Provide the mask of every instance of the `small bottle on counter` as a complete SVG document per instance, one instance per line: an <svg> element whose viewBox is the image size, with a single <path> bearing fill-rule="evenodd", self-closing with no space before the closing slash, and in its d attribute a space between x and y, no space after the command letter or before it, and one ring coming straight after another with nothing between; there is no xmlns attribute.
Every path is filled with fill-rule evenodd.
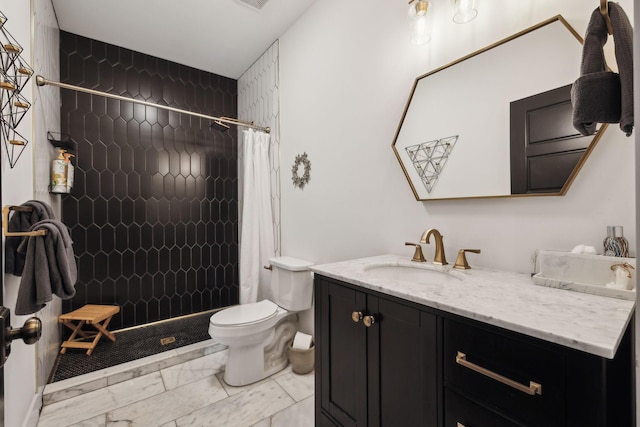
<svg viewBox="0 0 640 427"><path fill-rule="evenodd" d="M629 245L627 239L623 235L623 226L607 226L607 237L603 240L604 254L605 256L622 257L629 257Z"/></svg>

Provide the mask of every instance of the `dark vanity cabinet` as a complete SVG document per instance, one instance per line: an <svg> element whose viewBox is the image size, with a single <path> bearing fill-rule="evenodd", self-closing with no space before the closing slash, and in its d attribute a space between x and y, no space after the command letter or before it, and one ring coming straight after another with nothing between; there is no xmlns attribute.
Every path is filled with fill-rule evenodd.
<svg viewBox="0 0 640 427"><path fill-rule="evenodd" d="M614 359L604 358L423 306L315 274L316 380L316 426L358 426L533 427L578 426L601 427L634 425L634 361L630 328L626 331Z"/></svg>
<svg viewBox="0 0 640 427"><path fill-rule="evenodd" d="M381 296L375 295L324 277L316 275L315 283L316 367L316 426L433 426L437 425L437 363L437 321L434 315Z"/></svg>

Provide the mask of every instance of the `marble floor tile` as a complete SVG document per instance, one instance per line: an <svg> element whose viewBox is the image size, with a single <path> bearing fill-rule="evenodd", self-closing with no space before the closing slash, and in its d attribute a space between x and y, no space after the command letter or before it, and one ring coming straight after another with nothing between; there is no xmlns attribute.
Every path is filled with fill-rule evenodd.
<svg viewBox="0 0 640 427"><path fill-rule="evenodd" d="M136 426L143 427L150 427L159 426L183 416L228 397L215 375L206 377L172 389L154 396L120 408L107 413L107 426L111 427L122 426L132 427Z"/></svg>
<svg viewBox="0 0 640 427"><path fill-rule="evenodd" d="M314 397L311 396L277 413L271 417L269 427L301 427L314 426L315 421L314 412Z"/></svg>
<svg viewBox="0 0 640 427"><path fill-rule="evenodd" d="M260 381L243 386L232 386L224 382L224 372L217 374L217 376L224 388L227 393L231 396L242 392L247 389L263 384L268 381L271 381L275 378L280 375L286 374L288 369L289 373L291 370L290 365L283 370L272 375Z"/></svg>
<svg viewBox="0 0 640 427"><path fill-rule="evenodd" d="M113 368L95 374L95 378L84 377L66 380L48 385L50 395L45 394L45 404L37 427L100 427L139 426L178 427L191 426L299 427L314 426L314 373L300 375L293 373L290 366L262 381L242 387L235 387L224 384L222 378L227 353L223 345L209 343L199 344L189 349L182 349L169 360L157 357L132 363L126 367ZM144 375L150 369L158 372ZM98 385L105 388L95 390ZM113 384L121 379L126 381Z"/></svg>
<svg viewBox="0 0 640 427"><path fill-rule="evenodd" d="M106 425L106 414L102 414L97 416L80 422L72 425L68 427L105 427Z"/></svg>
<svg viewBox="0 0 640 427"><path fill-rule="evenodd" d="M145 376L113 385L43 407L37 427L65 427L121 407L147 398L165 391L160 372L156 372Z"/></svg>
<svg viewBox="0 0 640 427"><path fill-rule="evenodd" d="M217 374L224 370L226 362L227 351L224 350L167 368L160 371L164 382L165 388L169 390L205 377Z"/></svg>
<svg viewBox="0 0 640 427"><path fill-rule="evenodd" d="M106 377L92 381L90 381L65 388L57 391L47 392L46 387L43 396L43 405L49 405L58 402L96 390L106 387L108 385Z"/></svg>
<svg viewBox="0 0 640 427"><path fill-rule="evenodd" d="M209 427L213 425L228 427L249 427L261 420L270 416L296 403L273 379L248 388L221 401L208 406L176 420L177 427Z"/></svg>
<svg viewBox="0 0 640 427"><path fill-rule="evenodd" d="M109 374L108 379L109 385L113 384L167 368L171 366L204 356L205 355L219 351L226 347L211 340L207 340L154 355L142 359L117 366L122 368L115 372Z"/></svg>
<svg viewBox="0 0 640 427"><path fill-rule="evenodd" d="M224 382L224 372L222 372L217 374L216 375L223 386L225 390L230 396L238 394L246 390L259 385L263 384L268 381L272 380L271 376L258 382L250 384L243 386L232 386Z"/></svg>
<svg viewBox="0 0 640 427"><path fill-rule="evenodd" d="M284 372L273 377L273 378L297 403L314 394L314 375L313 371L306 374L297 374L292 371L290 366Z"/></svg>

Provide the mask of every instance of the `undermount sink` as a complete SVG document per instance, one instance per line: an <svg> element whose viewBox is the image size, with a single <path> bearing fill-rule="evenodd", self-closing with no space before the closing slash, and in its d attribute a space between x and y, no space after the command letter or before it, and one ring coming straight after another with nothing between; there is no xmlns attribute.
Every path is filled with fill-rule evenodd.
<svg viewBox="0 0 640 427"><path fill-rule="evenodd" d="M429 265L415 264L370 264L363 267L365 274L376 278L423 284L431 284L458 283L464 279L453 272L445 270L439 270Z"/></svg>

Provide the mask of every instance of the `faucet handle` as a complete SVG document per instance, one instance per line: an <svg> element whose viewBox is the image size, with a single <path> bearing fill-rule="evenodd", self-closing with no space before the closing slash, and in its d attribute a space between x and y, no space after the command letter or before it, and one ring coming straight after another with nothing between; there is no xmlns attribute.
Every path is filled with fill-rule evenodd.
<svg viewBox="0 0 640 427"><path fill-rule="evenodd" d="M409 242L405 242L405 245L410 246L415 246L415 251L413 256L412 261L417 262L425 262L427 261L423 254L422 248L420 244Z"/></svg>
<svg viewBox="0 0 640 427"><path fill-rule="evenodd" d="M626 262L623 263L615 264L610 267L611 271L615 271L618 267L622 269L626 272L628 278L632 278L632 274L631 270L635 268L630 264Z"/></svg>
<svg viewBox="0 0 640 427"><path fill-rule="evenodd" d="M477 253L481 253L481 249L460 249L455 263L453 268L466 270L471 268L468 263L466 257L465 253L468 252Z"/></svg>

